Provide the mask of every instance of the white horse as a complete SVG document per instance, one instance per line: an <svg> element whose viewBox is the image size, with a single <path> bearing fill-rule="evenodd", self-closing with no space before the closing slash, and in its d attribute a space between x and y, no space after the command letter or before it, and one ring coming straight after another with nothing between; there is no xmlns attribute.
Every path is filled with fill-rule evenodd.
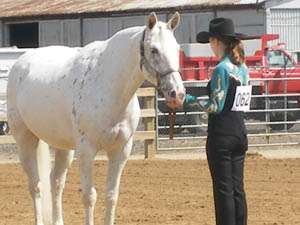
<svg viewBox="0 0 300 225"><path fill-rule="evenodd" d="M171 101L178 105L182 104L185 92L179 72L179 46L175 40L173 32L179 21L178 12L166 23L157 21L156 13L150 13L145 27L134 27L120 31L111 38L105 41L94 42L82 48L73 48L54 46L36 49L28 52L21 56L13 67L9 75L8 86L8 122L19 149L19 158L28 177L30 192L34 203L36 225L52 224L57 225L63 225L62 204L62 194L68 168L73 160L74 149L79 152L80 177L83 203L85 208L85 224L94 225L94 208L97 196L92 177L94 158L98 150L105 150L108 157L108 168L106 194L106 209L104 221L104 225L112 225L114 221L115 210L119 192L119 186L121 174L132 148L133 134L137 128L140 112L138 101L135 92L146 78L162 91L167 101ZM50 166L48 144L55 152L54 167L50 175Z"/></svg>

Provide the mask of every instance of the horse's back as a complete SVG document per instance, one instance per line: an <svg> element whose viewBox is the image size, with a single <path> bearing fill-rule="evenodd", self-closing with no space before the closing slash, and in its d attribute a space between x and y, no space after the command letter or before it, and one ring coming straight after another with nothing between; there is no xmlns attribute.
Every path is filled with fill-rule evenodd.
<svg viewBox="0 0 300 225"><path fill-rule="evenodd" d="M54 79L58 77L68 65L73 62L73 59L76 55L78 51L78 48L71 48L63 46L52 46L48 47L40 48L30 50L22 55L17 61L13 67L20 67L24 69L29 69L30 66L30 71L24 75L30 76L31 79L46 81L52 81L49 79ZM15 76L11 72L11 76Z"/></svg>
<svg viewBox="0 0 300 225"><path fill-rule="evenodd" d="M31 50L20 57L13 67L9 75L8 88L8 115L12 111L17 111L23 121L32 132L39 135L39 138L43 139L56 147L70 147L74 144L72 138L72 125L70 116L71 112L72 91L69 87L72 65L78 51L78 49L59 46L48 47Z"/></svg>

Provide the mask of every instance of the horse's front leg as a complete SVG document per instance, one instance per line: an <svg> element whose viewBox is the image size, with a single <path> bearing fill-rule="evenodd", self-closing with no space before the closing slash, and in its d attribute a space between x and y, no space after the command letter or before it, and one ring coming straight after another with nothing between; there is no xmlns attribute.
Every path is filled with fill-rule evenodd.
<svg viewBox="0 0 300 225"><path fill-rule="evenodd" d="M132 141L133 143L132 136L130 139L124 147L120 149L108 152L108 167L107 182L105 202L106 206L105 219L104 225L113 225L114 223L115 215L115 211L117 203L119 192L119 188L121 175L125 165L130 155L132 147Z"/></svg>
<svg viewBox="0 0 300 225"><path fill-rule="evenodd" d="M80 155L79 160L80 178L82 194L82 201L84 205L85 209L85 224L88 225L94 225L94 208L97 198L97 193L95 188L94 187L93 178L93 174L94 158L97 152L97 149L93 146L86 140L82 138L81 137L80 144L78 144L77 149L78 150Z"/></svg>

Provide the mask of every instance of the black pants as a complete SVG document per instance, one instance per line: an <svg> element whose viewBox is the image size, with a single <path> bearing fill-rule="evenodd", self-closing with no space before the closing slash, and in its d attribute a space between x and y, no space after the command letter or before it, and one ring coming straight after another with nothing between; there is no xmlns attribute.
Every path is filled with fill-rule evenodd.
<svg viewBox="0 0 300 225"><path fill-rule="evenodd" d="M248 144L246 136L239 138L235 136L213 135L208 136L206 147L208 163L213 183L213 190L215 207L216 223L218 225L247 225L247 209L246 198L244 190L243 173L244 175L244 160Z"/></svg>

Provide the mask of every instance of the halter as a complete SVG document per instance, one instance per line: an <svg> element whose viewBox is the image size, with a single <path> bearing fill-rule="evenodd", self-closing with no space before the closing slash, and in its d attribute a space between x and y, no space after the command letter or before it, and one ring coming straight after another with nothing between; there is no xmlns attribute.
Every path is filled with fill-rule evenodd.
<svg viewBox="0 0 300 225"><path fill-rule="evenodd" d="M180 71L169 69L166 73L162 73L156 70L149 62L145 56L145 51L144 44L146 29L144 29L142 36L142 38L140 42L140 58L141 56L140 63L140 70L143 71L143 66L148 72L150 71L154 71L157 81L157 88L159 89L160 87L161 79L169 74L173 72L178 72Z"/></svg>
<svg viewBox="0 0 300 225"><path fill-rule="evenodd" d="M161 73L158 71L150 64L145 56L144 51L145 51L144 47L144 43L146 28L143 32L141 41L140 42L140 58L141 56L140 63L140 69L143 73L143 65L147 71L154 71L157 81L157 89L160 90L161 79L169 74L173 72L178 72L180 71L170 70L169 70L165 73ZM176 111L169 111L169 117L168 115L169 121L169 139L172 140L173 138L175 121Z"/></svg>

